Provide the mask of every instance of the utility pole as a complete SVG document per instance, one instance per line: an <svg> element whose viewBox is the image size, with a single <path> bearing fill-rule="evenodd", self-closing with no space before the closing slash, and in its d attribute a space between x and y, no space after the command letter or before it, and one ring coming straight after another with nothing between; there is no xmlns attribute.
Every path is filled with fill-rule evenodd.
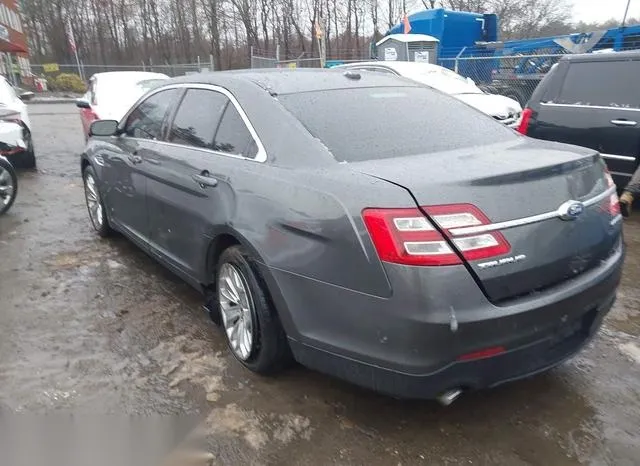
<svg viewBox="0 0 640 466"><path fill-rule="evenodd" d="M622 27L625 27L625 25L627 18L628 13L630 6L631 0L628 0L624 15L622 23Z"/></svg>

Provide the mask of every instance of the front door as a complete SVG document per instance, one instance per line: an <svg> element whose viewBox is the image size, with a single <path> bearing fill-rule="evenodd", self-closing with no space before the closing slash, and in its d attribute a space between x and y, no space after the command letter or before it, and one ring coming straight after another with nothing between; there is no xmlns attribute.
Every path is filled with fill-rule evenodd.
<svg viewBox="0 0 640 466"><path fill-rule="evenodd" d="M106 200L111 218L131 235L142 240L149 239L149 230L146 197L147 185L147 170L155 157L156 141L161 139L166 117L180 91L176 89L169 89L152 95L141 103L128 115L123 134L115 137L114 144L118 149L104 155L105 172Z"/></svg>

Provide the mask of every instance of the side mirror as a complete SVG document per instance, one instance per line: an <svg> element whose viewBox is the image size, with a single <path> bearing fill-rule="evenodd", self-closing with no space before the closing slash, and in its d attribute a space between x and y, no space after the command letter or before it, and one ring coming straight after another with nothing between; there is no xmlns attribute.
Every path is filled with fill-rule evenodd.
<svg viewBox="0 0 640 466"><path fill-rule="evenodd" d="M118 126L119 122L115 120L95 120L91 125L89 131L89 136L101 136L106 137L116 135L118 132Z"/></svg>
<svg viewBox="0 0 640 466"><path fill-rule="evenodd" d="M91 108L90 103L86 100L82 98L78 98L80 99L76 99L76 105L78 108L85 109L89 109Z"/></svg>
<svg viewBox="0 0 640 466"><path fill-rule="evenodd" d="M475 86L476 84L474 80L468 77L465 79L467 79L467 83L470 85Z"/></svg>
<svg viewBox="0 0 640 466"><path fill-rule="evenodd" d="M19 98L24 101L26 101L31 100L34 96L35 95L33 92L29 91L23 91L19 94Z"/></svg>

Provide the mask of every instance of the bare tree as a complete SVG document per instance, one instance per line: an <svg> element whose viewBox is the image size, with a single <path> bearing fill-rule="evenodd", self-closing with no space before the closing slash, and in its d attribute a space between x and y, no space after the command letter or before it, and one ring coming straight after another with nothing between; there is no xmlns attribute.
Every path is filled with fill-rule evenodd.
<svg viewBox="0 0 640 466"><path fill-rule="evenodd" d="M502 39L529 37L574 30L567 22L568 0L278 0L21 0L23 20L28 33L34 62L73 63L74 58L69 48L65 30L67 20L72 23L81 60L87 64L155 64L192 62L201 56L213 55L217 68L247 66L248 49L252 46L274 57L277 44L282 46L281 59L293 59L306 52L306 56L317 56L318 51L313 39L314 24L318 20L322 24L327 58L366 58L366 43L377 41L385 31L399 23L403 14L438 7L498 15Z"/></svg>

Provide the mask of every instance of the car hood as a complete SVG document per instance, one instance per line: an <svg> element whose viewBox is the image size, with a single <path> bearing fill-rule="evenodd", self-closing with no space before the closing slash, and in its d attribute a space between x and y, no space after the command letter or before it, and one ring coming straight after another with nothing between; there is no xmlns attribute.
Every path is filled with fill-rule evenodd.
<svg viewBox="0 0 640 466"><path fill-rule="evenodd" d="M501 95L478 93L471 93L467 94L459 94L455 95L456 98L481 111L499 120L503 120L512 115L521 113L522 109L521 105L513 99Z"/></svg>

